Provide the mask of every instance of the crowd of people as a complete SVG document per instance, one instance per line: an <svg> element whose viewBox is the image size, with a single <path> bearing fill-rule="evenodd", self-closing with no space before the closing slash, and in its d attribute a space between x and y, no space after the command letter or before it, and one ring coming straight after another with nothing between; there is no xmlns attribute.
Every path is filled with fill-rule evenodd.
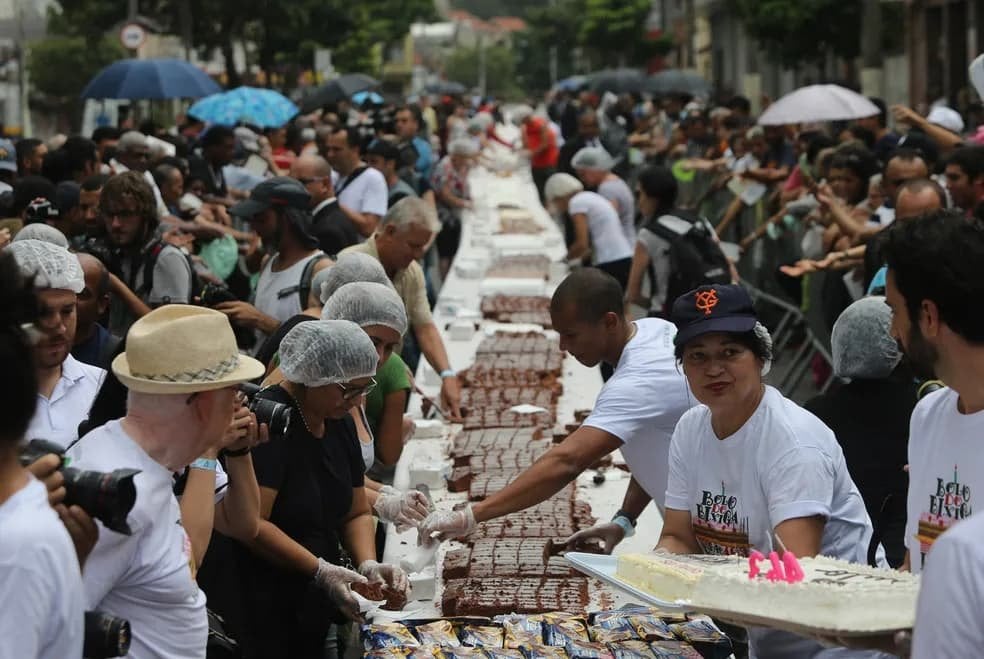
<svg viewBox="0 0 984 659"><path fill-rule="evenodd" d="M983 599L972 570L983 562L976 519L946 530L973 513L972 494L984 472L973 446L983 407L978 379L984 323L974 304L984 280L984 145L972 145L972 112L890 110L904 135L888 130L889 110L842 125L757 127L746 98L715 105L682 98L600 97L588 92L550 97L545 110L450 100L371 108L340 104L276 128L210 126L186 116L172 130L97 128L94 134L0 144L0 353L9 373L0 434L0 582L19 604L0 615L0 657L82 657L83 616L94 611L130 621L132 657L335 657L358 644L346 622L360 619L368 600L408 598L409 582L401 567L382 563L381 524L416 527L423 543L468 534L477 524L543 502L614 450L621 450L633 475L616 517L568 539L570 549L601 539L606 552L634 533L639 514L653 502L665 519L658 549L686 553L739 553L783 547L800 556L822 555L925 574L912 650L914 657L973 656L984 632L973 616ZM500 492L459 510L435 510L425 493L392 487L394 469L413 427L406 408L421 355L441 381L440 405L450 420L460 419L461 387L431 310L470 217L469 173L508 151L529 162L533 182L565 234L570 275L555 290L549 311L562 348L586 366L600 366L606 383L584 424ZM768 318L741 284L745 258L761 239L794 246L756 275L796 305L818 305L831 334L832 374L817 366L818 383L834 375L840 383L802 407L763 379L783 353L772 345ZM826 651L818 640L752 629L751 648L759 658L820 656ZM709 181L698 198L685 199L689 180ZM901 639L887 638L876 647L906 653ZM818 297L801 280L826 275ZM871 647L837 655L873 656Z"/></svg>

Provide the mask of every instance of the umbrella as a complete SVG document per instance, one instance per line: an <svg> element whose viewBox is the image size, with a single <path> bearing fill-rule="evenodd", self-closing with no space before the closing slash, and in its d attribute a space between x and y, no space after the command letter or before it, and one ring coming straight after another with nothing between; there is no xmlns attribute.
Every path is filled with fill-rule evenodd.
<svg viewBox="0 0 984 659"><path fill-rule="evenodd" d="M362 91L352 95L352 100L354 104L361 106L367 101L376 105L382 105L384 101L383 97L377 93L368 91Z"/></svg>
<svg viewBox="0 0 984 659"><path fill-rule="evenodd" d="M574 75L557 82L554 87L559 90L566 91L578 91L585 87L588 82L587 77L582 75Z"/></svg>
<svg viewBox="0 0 984 659"><path fill-rule="evenodd" d="M302 100L302 111L306 113L314 111L324 106L351 98L356 93L374 88L379 86L379 82L370 76L359 73L345 74L318 87Z"/></svg>
<svg viewBox="0 0 984 659"><path fill-rule="evenodd" d="M81 94L81 98L104 99L147 99L198 98L221 92L221 87L203 71L185 61L176 59L127 59L115 62L100 71L85 87Z"/></svg>
<svg viewBox="0 0 984 659"><path fill-rule="evenodd" d="M446 95L456 95L465 94L467 90L466 86L459 82L447 80L429 84L424 88L428 93Z"/></svg>
<svg viewBox="0 0 984 659"><path fill-rule="evenodd" d="M587 76L588 87L592 91L600 93L611 92L618 94L630 92L639 92L645 90L647 81L645 75L638 69L620 68L618 69L608 69L596 72Z"/></svg>
<svg viewBox="0 0 984 659"><path fill-rule="evenodd" d="M825 84L803 87L783 96L767 108L760 117L758 123L762 125L781 125L801 123L846 120L869 117L879 114L879 108L862 95L838 85Z"/></svg>
<svg viewBox="0 0 984 659"><path fill-rule="evenodd" d="M712 86L701 76L697 72L677 69L670 69L654 74L648 78L646 90L654 94L688 94L694 96L708 95Z"/></svg>
<svg viewBox="0 0 984 659"><path fill-rule="evenodd" d="M265 128L282 126L298 113L298 108L284 96L273 90L243 86L227 92L207 97L197 102L189 108L188 114L207 122L229 126L233 126L241 122L253 124Z"/></svg>

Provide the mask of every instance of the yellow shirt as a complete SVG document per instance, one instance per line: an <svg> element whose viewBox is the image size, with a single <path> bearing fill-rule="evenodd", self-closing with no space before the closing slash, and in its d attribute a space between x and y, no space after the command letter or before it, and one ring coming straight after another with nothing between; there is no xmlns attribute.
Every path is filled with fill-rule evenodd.
<svg viewBox="0 0 984 659"><path fill-rule="evenodd" d="M411 327L419 327L434 322L426 292L426 284L423 270L418 262L414 261L406 268L397 272L392 279L392 284L404 303ZM367 254L379 260L375 237L374 236L364 242L344 249L341 253L352 252L359 252Z"/></svg>

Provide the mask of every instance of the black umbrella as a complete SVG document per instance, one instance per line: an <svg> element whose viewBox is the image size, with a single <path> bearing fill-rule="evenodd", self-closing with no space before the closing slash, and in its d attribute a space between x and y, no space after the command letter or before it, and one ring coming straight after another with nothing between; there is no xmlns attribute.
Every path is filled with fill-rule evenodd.
<svg viewBox="0 0 984 659"><path fill-rule="evenodd" d="M326 105L333 104L345 99L349 99L353 94L372 89L380 85L379 81L365 74L358 73L343 75L320 86L301 100L301 113L308 113L316 110Z"/></svg>
<svg viewBox="0 0 984 659"><path fill-rule="evenodd" d="M465 85L459 82L453 81L441 81L429 84L425 87L425 91L430 94L453 95L458 95L466 93L467 89Z"/></svg>
<svg viewBox="0 0 984 659"><path fill-rule="evenodd" d="M711 85L701 76L697 72L677 69L669 69L650 76L647 81L646 90L654 94L688 94L693 96L708 95L711 90Z"/></svg>
<svg viewBox="0 0 984 659"><path fill-rule="evenodd" d="M608 69L596 72L587 76L587 85L590 90L598 93L611 92L618 94L632 92L642 92L646 86L646 77L640 70L628 68L620 68L618 69Z"/></svg>

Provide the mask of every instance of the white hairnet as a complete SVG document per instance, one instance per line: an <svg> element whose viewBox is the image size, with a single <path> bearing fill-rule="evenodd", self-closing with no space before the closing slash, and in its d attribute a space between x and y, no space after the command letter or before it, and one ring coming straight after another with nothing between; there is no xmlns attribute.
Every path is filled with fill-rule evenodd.
<svg viewBox="0 0 984 659"><path fill-rule="evenodd" d="M834 374L842 378L878 379L889 376L899 363L902 357L897 343L890 333L892 314L883 296L870 296L856 301L845 309L834 324L831 337Z"/></svg>
<svg viewBox="0 0 984 659"><path fill-rule="evenodd" d="M382 325L398 332L402 336L406 333L408 321L405 306L402 300L393 288L375 282L356 282L343 285L327 300L322 311L322 319L335 319L351 321L362 327L370 325Z"/></svg>
<svg viewBox="0 0 984 659"><path fill-rule="evenodd" d="M520 105L512 110L511 115L512 121L516 124L521 124L534 114L534 109L527 105Z"/></svg>
<svg viewBox="0 0 984 659"><path fill-rule="evenodd" d="M320 271L312 281L312 290L318 290L320 299L323 305L340 287L346 284L356 282L373 282L390 286L392 285L381 263L375 258L367 254L359 252L346 252L338 256L335 264Z"/></svg>
<svg viewBox="0 0 984 659"><path fill-rule="evenodd" d="M773 349L773 341L771 335L766 327L758 321L752 331L765 349L766 357L761 372L762 377L766 375L771 371L774 356Z"/></svg>
<svg viewBox="0 0 984 659"><path fill-rule="evenodd" d="M575 153L571 161L571 166L575 169L581 169L605 171L610 171L614 166L614 161L608 152L603 147L584 147Z"/></svg>
<svg viewBox="0 0 984 659"><path fill-rule="evenodd" d="M69 245L69 241L63 233L54 227L43 223L35 223L24 226L11 241L13 242L24 240L37 240L50 243L68 249Z"/></svg>
<svg viewBox="0 0 984 659"><path fill-rule="evenodd" d="M479 149L475 142L470 139L455 139L448 146L448 154L455 156L474 156L479 153Z"/></svg>
<svg viewBox="0 0 984 659"><path fill-rule="evenodd" d="M84 290L84 275L80 264L76 256L63 247L37 239L25 239L12 242L7 249L13 254L23 276L33 279L34 287L42 289L48 288L69 290L77 294Z"/></svg>
<svg viewBox="0 0 984 659"><path fill-rule="evenodd" d="M356 323L343 320L306 321L297 325L287 333L280 346L280 369L288 381L311 387L318 387L330 384L348 382L355 379L374 376L377 366L378 354L372 340Z"/></svg>
<svg viewBox="0 0 984 659"><path fill-rule="evenodd" d="M565 173L555 173L549 177L545 184L544 193L548 201L563 197L566 197L577 193L583 191L584 187L582 183L572 175Z"/></svg>

